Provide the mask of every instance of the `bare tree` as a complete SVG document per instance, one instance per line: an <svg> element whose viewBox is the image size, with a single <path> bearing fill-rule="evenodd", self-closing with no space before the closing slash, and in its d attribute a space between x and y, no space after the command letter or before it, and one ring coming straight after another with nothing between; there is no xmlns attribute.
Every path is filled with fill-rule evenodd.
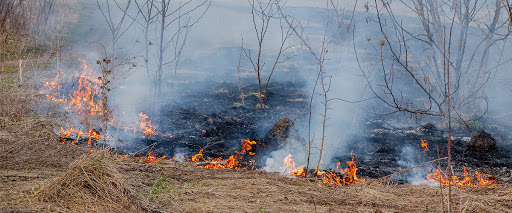
<svg viewBox="0 0 512 213"><path fill-rule="evenodd" d="M157 12L158 22L159 25L157 38L158 42L157 53L157 67L155 77L155 95L159 96L161 92L162 82L164 75L164 68L174 64L175 75L179 60L182 52L186 43L188 34L193 26L205 15L208 9L211 4L211 0L198 0L200 1L189 0L184 2L180 1L176 2L171 0L152 1ZM199 12L199 15L194 18L192 16L194 12ZM172 51L170 55L167 53L172 46ZM202 11L199 11L202 7Z"/></svg>
<svg viewBox="0 0 512 213"><path fill-rule="evenodd" d="M150 28L155 21L155 19L158 14L158 12L154 6L155 2L155 0L135 0L135 3L137 7L138 12L141 16L143 21L139 21L135 19L138 24L140 24L143 29L144 39L144 52L145 50L144 59L147 77L150 78L149 57L149 53L150 47L152 43L149 38Z"/></svg>
<svg viewBox="0 0 512 213"><path fill-rule="evenodd" d="M281 58L285 52L294 46L294 44L290 44L288 40L293 33L292 29L283 24L282 16L280 17L277 9L281 1L270 0L266 1L258 0L249 0L249 4L251 5L251 11L253 26L257 41L257 53L255 57L252 56L250 50L242 46L243 53L249 60L257 76L258 84L258 93L259 103L256 108L266 108L268 86L272 76L278 64L284 62ZM270 68L267 80L263 83L263 72L265 64L263 57L264 45L266 41L269 27L273 21L279 22L281 33L280 46L275 58L272 62L272 67ZM263 84L265 85L263 90Z"/></svg>
<svg viewBox="0 0 512 213"><path fill-rule="evenodd" d="M374 0L375 15L382 40L372 47L378 53L379 63L375 69L380 73L375 73L370 69L366 70L360 65L363 74L366 79L370 89L376 97L395 112L405 112L414 115L434 116L444 118L447 134L448 176L452 178L453 172L451 165L451 136L452 112L458 116L459 121L477 118L485 114L487 101L484 88L493 73L501 66L510 62L503 54L499 44L504 45L511 32L507 20L502 19L501 11L503 7L499 0L426 1L422 0L402 1L392 5L391 1L383 0L379 1ZM395 4L399 4L410 11L409 15L397 15L393 9ZM451 188L449 183L449 202L448 211L451 212ZM491 59L489 55L491 51L496 51L499 56ZM410 14L414 14L414 18L410 18Z"/></svg>
<svg viewBox="0 0 512 213"><path fill-rule="evenodd" d="M351 24L355 13L355 7L359 1L355 1L349 23L345 22L341 15L343 11L337 5L334 0L325 0L327 18L324 27L322 39L318 47L314 47L312 43L305 34L303 25L298 20L291 16L284 14L282 5L278 5L278 10L282 17L294 34L306 48L315 61L318 70L316 79L313 86L309 104L308 135L308 141L306 145L306 172L309 172L311 152L313 141L311 128L313 119L312 110L315 95L319 95L323 97L322 103L323 109L321 116L322 131L319 152L319 157L314 174L318 173L322 160L323 151L326 145L326 132L329 106L329 102L333 100L340 100L346 102L353 102L338 98L329 98L328 94L331 88L331 81L332 77L327 72L325 68L326 56L328 53L328 48L330 43L337 38L341 29L345 29L347 33L354 30L354 25ZM337 24L334 28L332 35L329 34L332 20L330 20L332 12L336 14L335 18ZM317 87L321 87L321 92L317 92Z"/></svg>
<svg viewBox="0 0 512 213"><path fill-rule="evenodd" d="M486 96L484 90L486 83L497 69L510 62L510 58L500 55L494 58L488 58L491 51L501 52L499 44L504 44L510 35L511 31L506 20L502 19L502 6L499 0L495 0L491 7L485 8L490 0L471 0L443 2L435 1L414 0L410 2L400 1L415 14L419 23L407 23L395 14L389 1L377 1L382 8L379 14L381 30L383 37L382 41L375 50L381 52L384 59L391 58L390 63L381 63L383 84L372 82L372 88L379 87L385 92L378 93L378 97L387 105L398 111L433 116L443 116L446 97L438 95L444 91L443 81L444 65L448 66L452 69L453 107L460 121L479 118L486 112ZM403 78L408 76L413 81L424 98L415 100L409 97L416 97L399 90L404 86L400 87L397 78ZM449 62L446 47L450 32L453 40L452 50ZM365 76L369 77L377 73L365 72ZM448 23L453 23L453 30L448 32L449 27Z"/></svg>
<svg viewBox="0 0 512 213"><path fill-rule="evenodd" d="M116 57L115 51L117 42L121 39L134 23L134 18L132 21L128 20L129 10L132 0L127 0L124 6L117 0L108 0L102 1L102 4L97 0L97 5L107 25L111 35L111 57L114 58Z"/></svg>

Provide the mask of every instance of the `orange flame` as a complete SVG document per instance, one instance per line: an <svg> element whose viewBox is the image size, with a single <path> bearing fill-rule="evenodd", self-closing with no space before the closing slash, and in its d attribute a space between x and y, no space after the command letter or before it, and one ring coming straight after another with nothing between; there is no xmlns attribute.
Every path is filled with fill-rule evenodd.
<svg viewBox="0 0 512 213"><path fill-rule="evenodd" d="M215 158L210 161L206 160L203 155L203 150L200 150L198 154L195 155L190 159L188 161L200 163L207 163L199 166L200 168L215 169L232 169L247 170L248 166L252 166L254 163L254 161L240 162L243 158L244 155L253 155L256 153L249 151L253 149L251 145L253 145L257 143L248 139L242 139L242 149L239 153L238 150L235 155L231 155L228 159Z"/></svg>
<svg viewBox="0 0 512 213"><path fill-rule="evenodd" d="M165 155L161 157L157 157L152 154L154 152L150 151L147 156L144 156L139 159L139 162L143 163L147 165L150 165L160 161L161 160L166 158L167 156Z"/></svg>
<svg viewBox="0 0 512 213"><path fill-rule="evenodd" d="M425 149L421 152L425 152L429 151L428 146L428 141L427 140L423 140L422 138L421 143L421 147Z"/></svg>
<svg viewBox="0 0 512 213"><path fill-rule="evenodd" d="M333 170L329 171L318 170L313 176L314 177L321 180L322 183L332 186L341 186L349 184L350 185L363 182L365 182L357 177L357 173L358 169L355 162L355 157L351 151L351 156L352 160L345 162L350 166L344 169L340 167L341 162L337 162L337 166L336 168L338 171ZM297 167L292 155L290 153L284 160L284 165L280 169L285 171L285 174L292 175L298 177L306 177L306 172L304 166Z"/></svg>
<svg viewBox="0 0 512 213"><path fill-rule="evenodd" d="M464 166L463 170L464 174L462 177L454 176L450 176L443 173L440 169L436 169L433 173L427 175L427 179L431 182L439 182L444 185L450 184L452 186L456 186L460 188L467 187L478 187L495 188L498 186L496 181L491 179L493 175L485 174L481 174L477 171L475 171L475 177L471 176Z"/></svg>
<svg viewBox="0 0 512 213"><path fill-rule="evenodd" d="M59 133L61 136L61 143L65 143L65 138L70 138L71 134L76 134L76 139L71 142L71 144L74 144L78 142L81 137L85 137L88 138L88 145L91 145L92 143L92 139L96 139L97 140L102 138L102 136L96 131L91 127L89 130L89 132L83 132L73 129L73 127L71 126L67 129L69 130L66 130L61 127L60 131L59 129Z"/></svg>
<svg viewBox="0 0 512 213"><path fill-rule="evenodd" d="M306 172L305 171L304 166L296 167L296 164L293 158L293 155L289 154L288 155L284 160L284 164L282 168L281 166L281 170L284 170L286 175L293 175L297 177L304 177L306 176Z"/></svg>
<svg viewBox="0 0 512 213"><path fill-rule="evenodd" d="M94 129L92 124L90 121L88 116L93 115L103 115L101 100L95 100L96 95L98 92L98 84L102 84L100 80L92 77L94 72L93 70L88 67L85 60L80 59L82 71L78 80L78 87L68 98L63 95L57 98L58 90L63 87L58 83L59 79L59 75L57 75L53 81L44 83L50 92L45 96L49 99L55 102L68 104L65 110L72 110L81 115L89 124L89 129L86 131L80 131L73 128L73 126L69 126L66 131L64 128L60 128L59 134L61 134L61 142L65 143L64 139L69 138L72 134L76 134L76 139L71 142L71 144L77 143L81 137L87 137L89 146L92 142L92 139L99 139L103 137Z"/></svg>
<svg viewBox="0 0 512 213"><path fill-rule="evenodd" d="M156 134L155 129L156 131L156 127L155 126L151 124L151 120L148 120L148 116L144 114L142 112L138 115L140 115L141 122L140 125L139 125L143 132L145 138L148 137L148 138L151 136Z"/></svg>

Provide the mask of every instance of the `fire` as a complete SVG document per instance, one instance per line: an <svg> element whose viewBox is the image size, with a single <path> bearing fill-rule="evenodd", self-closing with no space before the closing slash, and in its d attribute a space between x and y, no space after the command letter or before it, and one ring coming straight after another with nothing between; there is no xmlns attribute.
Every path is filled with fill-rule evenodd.
<svg viewBox="0 0 512 213"><path fill-rule="evenodd" d="M204 151L202 150L200 150L198 154L194 155L192 158L192 162L202 162L206 161L203 156L202 152Z"/></svg>
<svg viewBox="0 0 512 213"><path fill-rule="evenodd" d="M97 140L102 138L101 134L92 128L90 128L88 132L83 132L73 129L73 127L71 126L66 130L61 127L60 131L59 129L59 133L61 136L61 143L65 143L65 138L71 138L69 137L73 134L76 134L76 139L71 142L71 144L74 144L78 142L80 138L84 138L84 137L88 139L88 145L91 145L92 143L92 139L96 139Z"/></svg>
<svg viewBox="0 0 512 213"><path fill-rule="evenodd" d="M445 174L439 169L437 169L432 173L427 175L427 179L431 182L439 182L446 185L450 184L452 186L456 186L460 188L467 187L477 187L496 188L497 184L495 180L491 180L492 175L486 174L481 174L477 171L475 171L475 176L471 176L471 175L464 166L463 171L464 175L460 177L454 176L449 177L449 175Z"/></svg>
<svg viewBox="0 0 512 213"><path fill-rule="evenodd" d="M296 164L293 158L293 155L289 154L288 155L284 160L284 164L282 168L281 166L281 170L284 170L286 175L293 175L297 177L304 177L306 176L306 172L305 171L304 166L296 167Z"/></svg>
<svg viewBox="0 0 512 213"><path fill-rule="evenodd" d="M151 120L148 120L148 116L142 113L142 112L138 115L140 115L141 122L139 125L143 132L146 139L146 137L148 138L153 135L155 135L156 131L155 133L156 128L155 126L151 124Z"/></svg>
<svg viewBox="0 0 512 213"><path fill-rule="evenodd" d="M63 87L58 83L59 79L59 76L56 76L55 80L50 82L46 82L45 85L50 92L45 96L51 100L61 103L67 103L68 105L67 110L75 110L78 114L87 115L94 115L103 113L101 109L102 104L101 100L97 100L96 96L98 92L98 86L102 82L98 79L93 77L94 71L87 65L85 60L81 59L77 59L82 63L81 67L82 71L78 80L78 86L76 90L71 94L67 97L61 94L61 97L57 98L58 90Z"/></svg>
<svg viewBox="0 0 512 213"><path fill-rule="evenodd" d="M97 140L103 137L94 127L103 120L102 116L108 116L108 125L123 129L127 132L129 130L136 134L142 132L144 138L148 138L154 135L159 135L172 138L172 135L161 134L156 132L156 127L152 124L147 115L140 113L140 122L137 122L138 126L127 124L118 123L118 120L114 117L115 111L108 113L103 111L103 104L99 96L102 82L84 59L78 59L81 63L81 72L76 81L76 85L74 90L70 91L68 95L61 94L60 90L64 87L59 83L63 75L57 75L53 80L44 84L48 90L46 97L50 100L61 104L65 104L65 108L68 112L75 113L81 116L81 123L89 123L88 128L81 129L69 124L60 129L59 133L61 136L61 143L73 136L74 140L70 144L76 144L80 138L87 138L90 145L94 139Z"/></svg>
<svg viewBox="0 0 512 213"><path fill-rule="evenodd" d="M150 151L147 155L148 156L144 156L139 159L139 162L143 163L147 165L150 165L155 163L161 160L166 158L167 156L165 155L161 157L157 157L152 154L154 152Z"/></svg>
<svg viewBox="0 0 512 213"><path fill-rule="evenodd" d="M422 138L421 143L421 147L424 148L423 152L425 152L429 151L428 146L428 141L427 140L423 140Z"/></svg>
<svg viewBox="0 0 512 213"><path fill-rule="evenodd" d="M337 161L337 171L332 170L330 171L317 170L312 176L318 179L323 183L332 186L341 186L350 184L350 185L364 182L363 180L358 178L357 173L358 169L355 162L355 157L351 151L351 156L352 160L346 162L349 167L345 168L341 168L341 163ZM290 153L284 160L284 165L280 168L285 171L285 174L292 175L298 177L306 177L307 175L304 166L297 167L293 157Z"/></svg>
<svg viewBox="0 0 512 213"><path fill-rule="evenodd" d="M70 125L66 128L61 128L59 132L61 136L61 142L65 142L63 139L76 135L76 139L71 142L72 145L78 142L80 138L87 138L89 146L92 142L92 139L101 139L102 137L100 133L93 128L90 116L97 115L103 115L102 106L102 102L96 98L98 93L98 86L102 82L93 76L95 71L91 70L84 59L78 59L81 63L82 72L78 80L78 85L75 91L73 91L67 98L64 94L57 98L59 91L62 87L59 83L59 75L57 75L53 81L43 84L48 88L49 92L46 97L51 100L58 103L67 104L66 110L76 112L82 116L82 120L90 124L87 131L81 131Z"/></svg>
<svg viewBox="0 0 512 213"><path fill-rule="evenodd" d="M333 186L341 186L349 184L351 185L353 184L365 182L363 180L358 178L357 175L358 168L355 162L355 156L351 150L351 161L347 161L346 163L349 167L343 169L340 167L341 163L337 161L337 167L336 165L337 172L334 172L332 169L330 172L326 172L324 176L323 177L323 183L326 184ZM336 175L336 173L338 173L342 174L343 176L341 177Z"/></svg>
<svg viewBox="0 0 512 213"><path fill-rule="evenodd" d="M255 153L251 151L253 145L257 143L248 139L242 139L242 150L233 155L226 159L219 158L215 158L210 161L206 160L203 155L203 150L200 150L198 154L194 155L191 159L188 159L188 161L199 163L206 163L200 165L199 168L216 169L232 169L247 170L249 166L253 165L254 161L241 162L241 161L245 155L254 155ZM250 168L253 169L253 167Z"/></svg>
<svg viewBox="0 0 512 213"><path fill-rule="evenodd" d="M70 97L69 105L67 109L74 109L80 114L90 115L103 114L102 109L102 104L101 100L95 100L96 95L98 91L98 86L102 82L96 78L92 78L93 70L88 67L85 60L79 59L82 63L82 69L83 71L78 80L79 84L77 90L72 93Z"/></svg>

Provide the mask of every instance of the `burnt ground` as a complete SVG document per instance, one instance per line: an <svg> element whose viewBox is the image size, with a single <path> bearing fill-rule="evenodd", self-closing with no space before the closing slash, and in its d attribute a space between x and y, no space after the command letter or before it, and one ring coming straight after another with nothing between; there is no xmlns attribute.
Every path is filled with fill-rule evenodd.
<svg viewBox="0 0 512 213"><path fill-rule="evenodd" d="M376 178L388 175L419 164L439 158L446 157L447 149L447 144L446 131L442 128L442 124L438 124L428 123L418 127L400 128L390 127L383 119L376 119L366 123L366 130L363 136L363 141L352 141L349 146L358 157L360 171L360 175ZM452 162L454 166L454 173L461 174L465 166L470 172L477 171L493 175L501 182L511 181L512 173L512 141L509 136L504 125L488 124L484 123L482 128L493 136L496 140L498 148L498 152L486 153L472 153L465 150L470 138L477 130L470 130L466 128L454 127L452 135ZM415 172L424 173L430 172L429 169L438 166L437 161L434 165L428 164L416 170ZM421 145L421 140L427 140L429 150L425 152ZM396 177L407 182L406 178L411 175L406 173L403 177ZM441 166L446 167L446 161L441 161ZM427 174L421 174L424 178Z"/></svg>
<svg viewBox="0 0 512 213"><path fill-rule="evenodd" d="M278 148L281 142L265 140L264 136L280 119L287 117L293 121L303 117L307 111L308 103L306 95L300 91L302 85L280 82L270 83L267 98L267 109L257 109L256 106L260 103L257 94L258 84L249 85L244 87L244 105L242 105L241 94L237 84L224 82L215 85L206 90L193 90L181 91L178 97L169 98L163 101L170 104L164 104L158 114L153 117L152 122L157 127L157 131L172 135L173 137L152 136L148 139L137 138L128 143L136 147L117 147L122 151L132 152L151 145L153 152L159 155L172 155L184 152L187 156L191 156L202 150L204 155L210 157L228 157L240 149L241 139L248 139L258 141L253 150L258 154L253 159L260 158L263 154Z"/></svg>
<svg viewBox="0 0 512 213"><path fill-rule="evenodd" d="M280 119L286 117L297 123L302 122L307 118L309 104L307 95L302 92L303 85L289 82L276 82L270 83L266 109L258 109L257 84L244 86L245 104L241 105L241 94L236 82L218 82L213 85L203 85L194 90L181 90L178 96L164 99L158 113L150 116L158 131L174 137L153 136L147 139L139 137L128 136L125 145L115 147L122 153L139 151L142 156L150 150L157 155L173 156L181 152L190 157L202 150L205 157L228 157L240 149L240 139L248 139L258 141L253 150L258 154L245 160L256 160L255 167L262 167L262 157L279 148L285 141L270 140L264 136ZM422 126L399 128L389 125L388 118L376 115L368 117L362 135L355 135L347 144L347 150L352 150L357 157L360 176L378 178L446 155L446 135L441 123L429 123ZM472 134L477 131L455 126L453 130L453 156L454 172L461 174L464 165L470 172L475 170L496 176L500 182L510 181L512 174L512 143L505 125L498 125L490 121L482 121L482 128L495 137L498 145L498 152L486 154L476 154L467 152L465 148ZM437 165L426 165L414 171L424 177L429 173L429 168L437 166ZM422 139L428 141L429 151L423 153L420 144ZM342 162L351 158L346 152L334 160ZM406 183L410 175L406 173L396 179ZM446 161L441 161L441 166L446 166ZM293 138L299 141L306 141L302 138ZM297 137L296 134L291 133L289 137Z"/></svg>

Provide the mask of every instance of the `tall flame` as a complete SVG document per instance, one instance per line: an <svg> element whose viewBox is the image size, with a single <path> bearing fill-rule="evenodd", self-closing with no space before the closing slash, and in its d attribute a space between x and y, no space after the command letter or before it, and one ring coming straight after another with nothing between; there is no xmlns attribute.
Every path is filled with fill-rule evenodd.
<svg viewBox="0 0 512 213"><path fill-rule="evenodd" d="M146 115L141 112L139 115L141 120L141 122L139 125L143 132L146 139L146 137L148 138L153 135L155 135L156 131L155 133L156 128L155 126L151 124L151 120L149 120L147 115Z"/></svg>
<svg viewBox="0 0 512 213"><path fill-rule="evenodd" d="M62 87L59 83L59 75L57 75L53 81L44 83L47 88L48 88L49 92L46 97L51 100L58 103L67 104L66 110L78 113L78 114L82 115L83 120L89 124L88 130L82 131L76 129L71 125L66 128L61 128L59 132L61 136L61 142L66 142L64 140L76 135L76 138L70 143L74 144L78 142L80 138L88 138L88 144L92 144L92 139L98 139L102 138L101 134L95 130L89 116L96 115L103 115L101 100L95 99L98 92L98 85L102 83L99 79L92 77L94 75L94 71L90 69L85 60L81 59L77 59L82 63L81 67L82 71L78 80L78 85L75 91L73 91L67 98L64 94L57 98L59 91Z"/></svg>

